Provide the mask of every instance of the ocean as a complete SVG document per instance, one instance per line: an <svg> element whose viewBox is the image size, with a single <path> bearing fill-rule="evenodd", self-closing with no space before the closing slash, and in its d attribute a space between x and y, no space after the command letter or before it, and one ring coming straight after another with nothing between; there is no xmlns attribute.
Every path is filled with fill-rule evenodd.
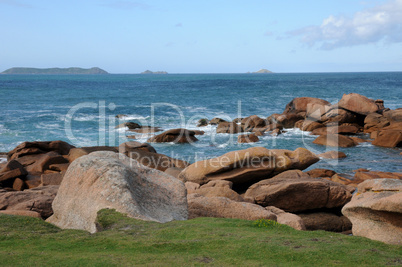
<svg viewBox="0 0 402 267"><path fill-rule="evenodd" d="M115 129L115 125L128 121L161 127L165 130L179 128L203 130L205 134L197 137L200 141L193 144L151 144L156 148L157 152L192 162L221 155L230 151L243 149L254 146L262 146L271 149L294 149L304 147L316 153L335 149L312 144L315 137L297 129L290 129L279 137L263 136L257 144L237 144L237 135L216 134L216 126L196 127L198 119L219 117L227 120L255 115L265 118L274 113L282 113L285 107L293 98L305 96L321 98L333 103L339 102L343 94L358 93L373 99L383 99L385 107L393 109L402 108L402 72L384 72L380 73L315 73L293 74L203 74L135 75L112 74L108 75L0 75L0 152L7 152L22 142L40 140L63 140L76 146L117 145L128 140L125 135L136 135L135 141L145 142L149 136L136 133L127 133L125 128ZM402 150L376 147L368 143L364 143L352 148L339 148L349 157L339 160L322 160L309 168L327 168L342 173L352 174L354 169L363 168L372 170L402 172ZM126 114L123 120L115 119L116 114Z"/></svg>

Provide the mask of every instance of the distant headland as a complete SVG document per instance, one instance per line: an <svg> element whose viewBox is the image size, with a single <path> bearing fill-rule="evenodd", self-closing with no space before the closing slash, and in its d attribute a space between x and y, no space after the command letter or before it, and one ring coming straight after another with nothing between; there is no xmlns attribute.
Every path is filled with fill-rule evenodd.
<svg viewBox="0 0 402 267"><path fill-rule="evenodd" d="M155 72L148 70L145 71L140 73L143 74L169 74L165 71L155 71Z"/></svg>
<svg viewBox="0 0 402 267"><path fill-rule="evenodd" d="M262 69L256 72L252 72L250 73L257 74L268 74L273 73L273 72L266 69ZM246 72L249 73L251 72Z"/></svg>
<svg viewBox="0 0 402 267"><path fill-rule="evenodd" d="M51 75L66 74L70 75L85 74L89 75L96 74L109 74L105 70L95 67L87 69L75 67L65 68L29 68L19 67L16 67L5 70L0 74L53 74Z"/></svg>

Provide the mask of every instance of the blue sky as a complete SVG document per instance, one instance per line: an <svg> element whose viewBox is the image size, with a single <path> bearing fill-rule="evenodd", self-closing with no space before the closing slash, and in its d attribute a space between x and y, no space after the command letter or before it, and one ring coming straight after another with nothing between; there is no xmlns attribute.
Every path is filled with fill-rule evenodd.
<svg viewBox="0 0 402 267"><path fill-rule="evenodd" d="M147 70L164 70L170 73L242 73L266 68L275 72L333 72L368 71L402 71L402 0L374 1L338 0L292 0L284 0L178 1L157 0L143 1L88 0L84 1L14 0L0 0L0 71L13 67L100 67L112 73L137 73Z"/></svg>

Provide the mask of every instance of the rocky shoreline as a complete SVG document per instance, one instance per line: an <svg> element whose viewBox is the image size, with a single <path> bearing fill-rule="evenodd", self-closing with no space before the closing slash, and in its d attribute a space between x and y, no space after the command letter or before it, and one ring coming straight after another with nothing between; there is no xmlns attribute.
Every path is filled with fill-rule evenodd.
<svg viewBox="0 0 402 267"><path fill-rule="evenodd" d="M175 129L155 134L162 129L126 123L120 127L129 127L133 132L150 134L147 144L134 141L123 143L116 147L75 147L63 141L33 142L23 142L7 154L7 162L0 163L0 213L39 217L64 228L82 229L96 233L96 212L103 208L113 208L135 218L162 222L200 217L218 217L254 220L263 218L273 220L300 230L321 230L350 233L393 244L402 244L402 173L369 171L362 169L356 170L354 176L343 175L327 169L302 170L325 158L340 159L347 156L336 150L317 155L304 148L290 150L256 147L230 152L217 157L192 163L159 154L150 143L168 142L177 144L197 142L197 136L204 132L184 129ZM402 148L402 109L391 110L384 108L383 100L373 100L358 94L347 94L335 106L322 99L306 97L296 98L289 103L282 114L274 114L264 119L254 115L228 122L219 118L199 120L198 126L217 125L216 132L230 134L245 133L238 136L238 143L257 142L262 135L279 135L288 128L298 128L318 136L312 143L329 147L352 147L362 142L370 142L374 145L392 149ZM366 139L359 138L365 133Z"/></svg>

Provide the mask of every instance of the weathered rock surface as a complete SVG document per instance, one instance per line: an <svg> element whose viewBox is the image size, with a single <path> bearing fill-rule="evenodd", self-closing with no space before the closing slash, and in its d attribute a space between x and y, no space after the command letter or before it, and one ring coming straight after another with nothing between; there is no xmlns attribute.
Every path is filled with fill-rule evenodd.
<svg viewBox="0 0 402 267"><path fill-rule="evenodd" d="M234 151L225 154L219 157L207 160L195 162L182 171L178 178L185 182L189 181L197 183L202 185L214 180L225 180L233 182L233 184L245 184L254 182L271 177L284 171L292 169L305 169L319 160L316 155L304 148L299 148L294 151L277 149L273 150L269 150L263 147L253 147L244 150Z"/></svg>
<svg viewBox="0 0 402 267"><path fill-rule="evenodd" d="M266 207L267 210L273 213L277 216L277 222L281 224L287 225L297 230L306 230L306 228L302 219L298 215L286 212L280 209L273 206L270 206Z"/></svg>
<svg viewBox="0 0 402 267"><path fill-rule="evenodd" d="M308 120L304 120L298 128L299 128L303 131L312 131L316 129L325 127L326 126L316 121Z"/></svg>
<svg viewBox="0 0 402 267"><path fill-rule="evenodd" d="M289 212L296 212L324 208L339 208L346 204L352 197L351 193L346 186L333 182L322 179L304 178L298 178L294 179L290 178L271 178L259 182L251 186L246 192L244 198L247 201L258 204L262 206L274 206Z"/></svg>
<svg viewBox="0 0 402 267"><path fill-rule="evenodd" d="M367 115L371 113L378 112L384 109L383 103L379 102L380 101L375 101L359 94L355 93L352 93L348 94L344 94L342 98L338 103L338 107L363 115Z"/></svg>
<svg viewBox="0 0 402 267"><path fill-rule="evenodd" d="M225 197L234 201L241 202L245 201L244 200L238 193L233 190L232 189L233 184L231 182L223 180L217 180L215 181L211 181L206 184L199 186L200 185L194 183L188 182L185 183L187 189L187 193L190 194L196 193L203 196L208 197Z"/></svg>
<svg viewBox="0 0 402 267"><path fill-rule="evenodd" d="M373 132L390 125L390 123L388 119L383 115L376 113L371 113L367 115L364 120L364 132L369 133Z"/></svg>
<svg viewBox="0 0 402 267"><path fill-rule="evenodd" d="M291 102L287 104L283 113L283 114L296 113L303 114L304 117L306 113L308 108L308 106L310 110L313 106L317 109L320 106L327 106L331 104L329 102L322 99L309 97L297 97L299 98L294 98Z"/></svg>
<svg viewBox="0 0 402 267"><path fill-rule="evenodd" d="M368 180L358 185L358 193L353 196L352 201L343 207L342 212L352 222L352 226L353 235L358 236L363 236L372 239L391 244L402 245L402 181L395 179L376 179L372 180Z"/></svg>
<svg viewBox="0 0 402 267"><path fill-rule="evenodd" d="M173 220L187 220L187 209L186 190L184 184L171 176L153 169L148 168L122 154L117 154L113 152L95 152L75 160L70 166L64 178L53 204L54 214L47 221L65 229L82 229L91 232L96 232L95 222L98 210L106 208L110 208L138 219L165 222Z"/></svg>
<svg viewBox="0 0 402 267"><path fill-rule="evenodd" d="M353 147L357 145L353 139L347 136L345 136L337 134L330 134L326 135L322 135L317 137L313 142L314 144L325 145L323 146L342 147Z"/></svg>
<svg viewBox="0 0 402 267"><path fill-rule="evenodd" d="M11 160L6 163L4 167L0 170L0 184L9 180L13 180L17 178L21 178L26 176L28 174L22 164L15 160Z"/></svg>
<svg viewBox="0 0 402 267"><path fill-rule="evenodd" d="M119 145L118 150L118 152L124 154L128 156L130 153L134 152L138 152L139 150L153 153L157 153L154 147L153 147L147 143L142 143L134 141L129 141L131 142L126 142Z"/></svg>
<svg viewBox="0 0 402 267"><path fill-rule="evenodd" d="M53 214L52 206L51 205L56 195L58 190L58 186L44 186L27 190L10 192L0 189L0 210L15 211L33 211L39 213L43 218L47 218Z"/></svg>
<svg viewBox="0 0 402 267"><path fill-rule="evenodd" d="M304 116L299 114L287 113L289 114L273 114L266 119L270 124L270 129L267 130L272 130L276 128L281 128L279 129L286 128L291 128L295 127L296 123L299 121L304 119Z"/></svg>
<svg viewBox="0 0 402 267"><path fill-rule="evenodd" d="M193 131L188 130L180 128L179 129L175 129L169 130L148 139L148 142L152 142L161 143L165 142L182 143L189 143L194 142L199 140L195 137L195 132Z"/></svg>
<svg viewBox="0 0 402 267"><path fill-rule="evenodd" d="M218 125L217 130L216 128L216 133L221 133L234 134L242 132L244 132L241 125L236 124L238 123L230 122L220 122Z"/></svg>
<svg viewBox="0 0 402 267"><path fill-rule="evenodd" d="M259 140L259 138L254 134L247 134L245 135L239 135L238 138L238 143L251 143L258 142Z"/></svg>
<svg viewBox="0 0 402 267"><path fill-rule="evenodd" d="M363 182L367 180L373 179L377 179L381 178L386 179L384 178L397 179L401 179L402 181L402 173L394 172L389 172L371 171L356 171L354 176L353 179L353 183L358 184Z"/></svg>
<svg viewBox="0 0 402 267"><path fill-rule="evenodd" d="M165 155L157 153L150 152L146 150L139 149L137 150L126 150L124 154L133 159L137 161L143 165L150 168L156 169L161 171L165 171L169 168L179 168L183 169L190 165L188 162L181 160L169 157Z"/></svg>
<svg viewBox="0 0 402 267"><path fill-rule="evenodd" d="M248 220L266 219L275 220L276 222L276 215L262 207L254 204L243 202L237 202L224 197L205 197L201 195L197 194L189 194L188 197L188 201L189 219L200 217L232 218Z"/></svg>
<svg viewBox="0 0 402 267"><path fill-rule="evenodd" d="M44 154L53 151L61 155L68 155L71 148L75 147L63 141L45 141L41 142L25 142L19 145L8 153L8 160L16 159L27 155L38 154Z"/></svg>
<svg viewBox="0 0 402 267"><path fill-rule="evenodd" d="M373 142L371 143L374 145L384 147L391 147L389 148L398 147L402 147L402 122L397 122L399 123L394 123L389 126L383 128L378 132L377 136Z"/></svg>
<svg viewBox="0 0 402 267"><path fill-rule="evenodd" d="M92 147L87 147L73 148L69 151L68 158L68 159L70 163L82 156L87 155L93 152L98 151L107 151L118 152L118 150L116 147L104 146L96 146Z"/></svg>
<svg viewBox="0 0 402 267"><path fill-rule="evenodd" d="M362 121L363 120L364 122L364 117L360 116L360 115L344 109L333 106L328 112L322 115L320 121L321 121L325 124L330 124L335 123L339 124L348 123L358 123Z"/></svg>
<svg viewBox="0 0 402 267"><path fill-rule="evenodd" d="M245 131L249 132L254 130L255 129L260 129L266 126L267 125L267 121L261 118L256 115L252 115L241 120L241 125L244 130Z"/></svg>
<svg viewBox="0 0 402 267"><path fill-rule="evenodd" d="M326 169L322 169L316 168L318 169L314 169L307 171L306 170L306 175L307 174L312 178L333 177L332 176L336 174L336 172L332 170Z"/></svg>
<svg viewBox="0 0 402 267"><path fill-rule="evenodd" d="M315 213L298 214L301 218L307 230L321 230L335 232L343 232L348 231L352 229L352 225L350 221L344 216L338 216L335 214L324 212L317 212Z"/></svg>

